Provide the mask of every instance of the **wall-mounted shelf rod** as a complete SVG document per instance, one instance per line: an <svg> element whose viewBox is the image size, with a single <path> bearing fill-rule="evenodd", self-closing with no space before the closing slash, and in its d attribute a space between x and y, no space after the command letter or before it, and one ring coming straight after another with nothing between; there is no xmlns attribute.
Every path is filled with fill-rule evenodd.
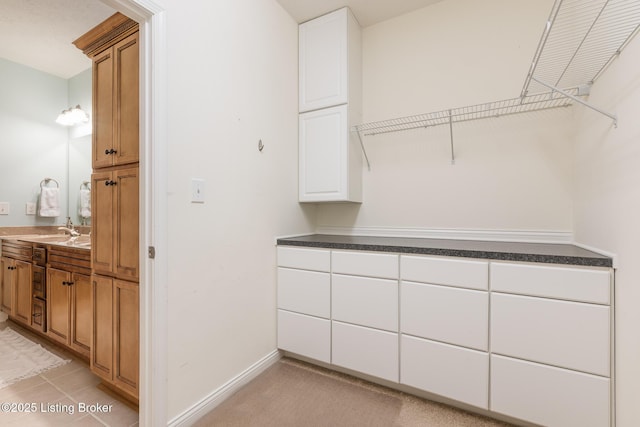
<svg viewBox="0 0 640 427"><path fill-rule="evenodd" d="M540 84L571 99L576 102L604 115L612 119L615 128L617 128L617 114L607 112L596 107L569 93L561 89L555 87L536 78L532 76L531 79Z"/></svg>

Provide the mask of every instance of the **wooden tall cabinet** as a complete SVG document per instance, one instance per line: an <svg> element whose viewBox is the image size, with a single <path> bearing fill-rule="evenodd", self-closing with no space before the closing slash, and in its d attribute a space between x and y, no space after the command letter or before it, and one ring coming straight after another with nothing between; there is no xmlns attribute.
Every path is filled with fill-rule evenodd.
<svg viewBox="0 0 640 427"><path fill-rule="evenodd" d="M92 269L91 282L93 326L90 360L92 372L101 377L105 383L134 401L138 401L139 379L139 141L139 43L138 24L120 13L117 13L73 43L93 60L93 85L92 212Z"/></svg>

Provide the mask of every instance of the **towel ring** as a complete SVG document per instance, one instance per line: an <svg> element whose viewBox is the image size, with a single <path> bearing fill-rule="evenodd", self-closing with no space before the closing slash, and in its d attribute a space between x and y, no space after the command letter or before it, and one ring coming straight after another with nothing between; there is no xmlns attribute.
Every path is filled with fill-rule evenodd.
<svg viewBox="0 0 640 427"><path fill-rule="evenodd" d="M59 184L58 181L52 178L45 178L41 181L40 186L41 188L46 186L52 181L55 183L57 188L59 188Z"/></svg>
<svg viewBox="0 0 640 427"><path fill-rule="evenodd" d="M78 189L82 190L84 188L91 190L90 182L88 181L84 181L80 184L80 188Z"/></svg>

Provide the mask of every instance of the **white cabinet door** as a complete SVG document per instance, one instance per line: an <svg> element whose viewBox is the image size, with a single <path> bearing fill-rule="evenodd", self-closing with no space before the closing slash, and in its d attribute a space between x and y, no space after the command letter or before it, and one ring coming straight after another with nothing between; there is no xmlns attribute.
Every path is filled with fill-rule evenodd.
<svg viewBox="0 0 640 427"><path fill-rule="evenodd" d="M489 355L486 353L402 335L401 346L401 383L478 407L488 410Z"/></svg>
<svg viewBox="0 0 640 427"><path fill-rule="evenodd" d="M472 348L484 351L488 350L489 297L487 292L407 282L402 281L401 286L401 332L429 339Z"/></svg>
<svg viewBox="0 0 640 427"><path fill-rule="evenodd" d="M332 319L341 321L396 332L398 331L398 285L397 280L378 279L334 274L332 278Z"/></svg>
<svg viewBox="0 0 640 427"><path fill-rule="evenodd" d="M344 8L304 23L299 26L299 111L304 112L346 103L348 98L348 10Z"/></svg>
<svg viewBox="0 0 640 427"><path fill-rule="evenodd" d="M606 378L539 364L492 355L491 360L491 405L490 410L541 425L552 427L601 427L610 425L610 380Z"/></svg>
<svg viewBox="0 0 640 427"><path fill-rule="evenodd" d="M399 378L398 363L398 334L332 321L332 363L336 365L398 383Z"/></svg>
<svg viewBox="0 0 640 427"><path fill-rule="evenodd" d="M330 318L330 297L331 291L330 274L328 273L285 268L279 267L278 272L277 302L278 308L319 317Z"/></svg>
<svg viewBox="0 0 640 427"><path fill-rule="evenodd" d="M362 162L357 153L351 153L347 106L344 105L305 113L299 115L299 200L303 202L346 201L361 201L361 169L356 172L357 168L353 168L349 162L355 161Z"/></svg>
<svg viewBox="0 0 640 427"><path fill-rule="evenodd" d="M607 306L494 293L491 297L491 349L492 353L510 356L605 376L610 376L610 308Z"/></svg>
<svg viewBox="0 0 640 427"><path fill-rule="evenodd" d="M282 310L278 310L278 331L277 342L278 348L284 350L324 362L330 363L331 351L331 325L329 320L303 315Z"/></svg>

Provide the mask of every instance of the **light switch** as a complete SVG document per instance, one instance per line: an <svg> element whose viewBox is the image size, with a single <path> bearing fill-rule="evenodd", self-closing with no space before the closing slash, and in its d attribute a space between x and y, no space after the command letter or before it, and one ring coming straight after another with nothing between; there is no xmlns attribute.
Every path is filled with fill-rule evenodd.
<svg viewBox="0 0 640 427"><path fill-rule="evenodd" d="M0 215L9 215L10 211L10 203L8 202L0 202Z"/></svg>
<svg viewBox="0 0 640 427"><path fill-rule="evenodd" d="M27 202L26 204L25 211L26 215L35 215L36 213L36 203L31 202Z"/></svg>
<svg viewBox="0 0 640 427"><path fill-rule="evenodd" d="M192 181L192 192L191 203L204 203L205 199L205 179L193 178Z"/></svg>

